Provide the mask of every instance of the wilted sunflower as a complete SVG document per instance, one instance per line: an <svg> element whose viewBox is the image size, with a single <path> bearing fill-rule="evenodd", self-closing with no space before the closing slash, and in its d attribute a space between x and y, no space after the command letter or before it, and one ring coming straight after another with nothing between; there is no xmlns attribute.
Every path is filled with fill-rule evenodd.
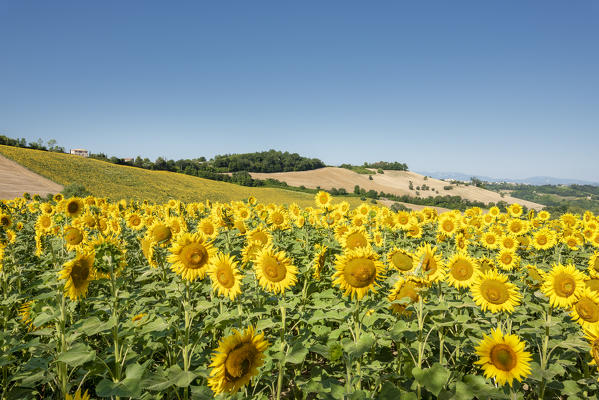
<svg viewBox="0 0 599 400"><path fill-rule="evenodd" d="M434 282L441 281L445 275L445 267L441 259L441 255L437 251L437 247L432 247L429 243L425 243L418 248L414 257L414 266L417 272L429 282Z"/></svg>
<svg viewBox="0 0 599 400"><path fill-rule="evenodd" d="M378 255L370 248L364 248L362 247L347 251L341 255L336 256L336 271L333 277L333 284L338 285L341 289L345 291L344 295L352 298L355 296L359 301L369 290L376 291L375 286L378 286L377 279L380 278L384 270L384 265L378 259Z"/></svg>
<svg viewBox="0 0 599 400"><path fill-rule="evenodd" d="M453 255L453 256L447 263L447 268L448 272L445 279L448 284L457 288L470 287L478 275L479 274L479 270L474 260L466 253L459 252Z"/></svg>
<svg viewBox="0 0 599 400"><path fill-rule="evenodd" d="M171 268L175 273L180 274L183 279L191 281L204 278L209 264L216 253L216 249L209 243L201 233L185 233L180 234L175 243L169 249L170 253L166 260L172 264Z"/></svg>
<svg viewBox="0 0 599 400"><path fill-rule="evenodd" d="M264 338L264 333L257 334L254 327L250 326L242 333L233 328L233 334L220 340L219 345L213 354L210 366L211 370L208 380L208 385L215 394L224 393L235 393L242 387L248 384L252 378L258 374L258 368L262 366L264 362L264 353L270 344Z"/></svg>
<svg viewBox="0 0 599 400"><path fill-rule="evenodd" d="M572 307L571 312L571 317L579 323L583 328L587 328L591 325L598 325L599 319L599 293L593 291L585 286L584 290L576 302Z"/></svg>
<svg viewBox="0 0 599 400"><path fill-rule="evenodd" d="M66 215L73 218L78 216L84 211L85 205L81 199L77 197L74 197L64 200L64 211Z"/></svg>
<svg viewBox="0 0 599 400"><path fill-rule="evenodd" d="M94 271L93 267L95 256L93 252L84 252L79 254L72 260L64 264L63 268L59 273L59 279L63 279L66 280L64 291L66 296L70 297L71 300L75 300L86 295L88 288L89 282L94 279Z"/></svg>
<svg viewBox="0 0 599 400"><path fill-rule="evenodd" d="M239 273L237 267L237 263L231 255L222 253L218 253L213 259L207 270L207 274L211 278L213 290L218 293L218 295L228 296L233 301L237 295L241 294L241 286L240 284L243 277Z"/></svg>
<svg viewBox="0 0 599 400"><path fill-rule="evenodd" d="M261 249L256 255L254 262L254 269L260 286L269 291L276 293L282 293L297 282L297 267L293 265L291 259L282 251L275 251L271 245Z"/></svg>
<svg viewBox="0 0 599 400"><path fill-rule="evenodd" d="M391 304L391 311L397 314L410 314L406 311L406 307L411 304L419 301L419 291L428 285L423 279L410 276L400 277L395 284L388 297L388 301L392 302L405 299L401 304L397 303Z"/></svg>
<svg viewBox="0 0 599 400"><path fill-rule="evenodd" d="M388 264L396 269L401 273L405 273L409 272L414 269L414 255L408 251L395 247L389 251L386 256Z"/></svg>
<svg viewBox="0 0 599 400"><path fill-rule="evenodd" d="M584 282L585 278L584 274L576 270L575 266L571 264L564 266L560 264L554 264L552 270L546 274L546 279L541 289L544 294L548 297L552 306L557 307L568 308L574 304L582 293L585 287Z"/></svg>
<svg viewBox="0 0 599 400"><path fill-rule="evenodd" d="M483 339L475 349L479 359L475 364L479 364L483 370L484 374L487 378L494 378L499 385L503 385L507 383L511 386L514 379L520 382L531 373L530 365L531 353L524 351L526 343L522 341L515 335L503 335L500 328L491 330L491 336L484 335Z"/></svg>
<svg viewBox="0 0 599 400"><path fill-rule="evenodd" d="M471 287L471 291L474 301L484 311L488 310L493 313L502 312L513 312L515 306L519 305L522 297L518 291L516 286L508 281L508 277L493 270L490 270L485 273L480 274L474 281Z"/></svg>
<svg viewBox="0 0 599 400"><path fill-rule="evenodd" d="M313 272L312 277L316 280L320 280L322 271L324 267L325 260L327 251L327 246L316 244L315 247L316 253L313 260L312 264Z"/></svg>

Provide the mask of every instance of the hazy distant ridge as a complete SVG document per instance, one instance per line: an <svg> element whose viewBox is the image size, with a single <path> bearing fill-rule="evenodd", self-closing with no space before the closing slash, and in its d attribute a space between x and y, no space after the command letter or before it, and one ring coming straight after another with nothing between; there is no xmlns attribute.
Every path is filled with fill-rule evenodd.
<svg viewBox="0 0 599 400"><path fill-rule="evenodd" d="M599 186L599 182L594 182L582 180L562 178L558 178L546 176L538 176L521 179L502 178L460 173L458 172L436 172L416 171L420 174L429 176L438 179L453 179L463 181L469 181L471 177L475 177L481 180L491 182L509 182L533 185L567 185L574 184Z"/></svg>

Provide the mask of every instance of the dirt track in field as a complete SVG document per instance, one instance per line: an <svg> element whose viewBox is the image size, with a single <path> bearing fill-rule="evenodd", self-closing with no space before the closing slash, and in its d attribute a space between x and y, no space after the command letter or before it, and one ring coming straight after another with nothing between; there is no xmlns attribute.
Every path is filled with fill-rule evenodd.
<svg viewBox="0 0 599 400"><path fill-rule="evenodd" d="M37 194L44 197L49 193L57 193L63 191L63 186L53 182L29 170L15 162L0 155L0 200L6 200L21 196L26 192L32 195Z"/></svg>
<svg viewBox="0 0 599 400"><path fill-rule="evenodd" d="M368 175L356 173L347 169L335 167L327 167L308 171L273 173L251 173L253 178L262 179L271 178L286 182L289 186L304 186L308 188L315 188L319 186L324 189L328 190L334 187L338 189L343 188L348 192L353 192L354 186L358 185L367 191L372 190L399 195L406 195L422 197L429 197L449 195L456 195L468 200L486 203L504 201L510 204L517 203L527 207L539 210L544 205L524 200L518 199L508 195L502 197L499 193L473 186L457 185L432 178L425 179L425 176L409 171L393 171L385 170L383 174L371 175L373 179L369 180ZM416 188L426 184L430 190L419 190L416 196ZM444 190L445 186L452 186L452 190ZM408 189L411 180L414 190Z"/></svg>

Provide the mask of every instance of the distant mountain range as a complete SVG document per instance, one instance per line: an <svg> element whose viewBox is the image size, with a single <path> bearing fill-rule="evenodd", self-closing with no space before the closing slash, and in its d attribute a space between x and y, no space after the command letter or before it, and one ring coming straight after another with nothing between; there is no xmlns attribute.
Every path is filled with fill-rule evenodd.
<svg viewBox="0 0 599 400"><path fill-rule="evenodd" d="M463 181L469 181L473 177L489 182L507 182L534 185L569 185L574 184L599 186L599 182L595 182L573 179L567 179L544 176L538 176L521 179L514 179L493 177L470 174L467 174L455 172L436 172L414 171L420 174L429 176L436 179L453 179Z"/></svg>

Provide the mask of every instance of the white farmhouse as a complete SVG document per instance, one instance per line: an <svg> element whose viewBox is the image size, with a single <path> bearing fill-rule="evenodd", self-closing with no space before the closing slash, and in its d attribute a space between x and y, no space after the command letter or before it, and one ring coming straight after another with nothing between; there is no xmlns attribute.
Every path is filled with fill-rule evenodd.
<svg viewBox="0 0 599 400"><path fill-rule="evenodd" d="M84 157L89 157L89 151L85 149L71 149L70 152L70 154L76 155Z"/></svg>

